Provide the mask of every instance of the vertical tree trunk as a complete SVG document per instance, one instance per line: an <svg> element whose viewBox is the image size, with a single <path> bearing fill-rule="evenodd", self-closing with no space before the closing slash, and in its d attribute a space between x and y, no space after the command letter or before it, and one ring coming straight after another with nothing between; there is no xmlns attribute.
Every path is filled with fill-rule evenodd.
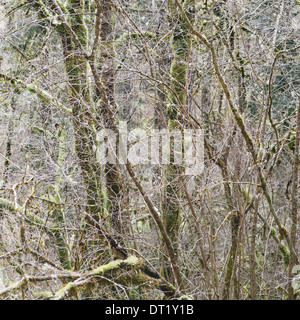
<svg viewBox="0 0 300 320"><path fill-rule="evenodd" d="M172 48L172 57L170 74L171 76L171 90L169 93L169 104L167 108L167 114L169 119L168 123L169 131L176 130L182 131L184 127L182 116L182 108L186 107L187 101L187 74L189 57L191 49L191 38L185 27L185 23L177 9L175 1L168 0L169 16L169 20L170 28L173 29ZM175 163L174 158L175 144L172 138L170 144L170 164L166 165L164 170L165 188L165 198L164 219L167 233L172 243L176 256L178 253L178 246L180 226L180 204L181 193L179 179L181 172L181 166ZM183 7L192 22L193 20L194 0L185 0ZM165 276L170 280L171 270L167 263Z"/></svg>
<svg viewBox="0 0 300 320"><path fill-rule="evenodd" d="M101 29L100 38L102 43L100 56L101 66L101 76L105 90L105 94L110 108L116 117L117 109L115 98L115 57L113 27L113 2L110 0L100 0L101 10ZM118 164L107 163L105 166L105 173L107 197L108 201L107 209L110 216L113 229L117 236L120 237L122 233L122 218L121 214L122 202L122 190L119 178ZM115 127L114 120L107 114L106 109L102 101L100 108L102 115L104 126L105 128L113 130L117 135L117 130Z"/></svg>
<svg viewBox="0 0 300 320"><path fill-rule="evenodd" d="M65 25L59 26L58 29L61 35L65 60L66 69L71 87L69 95L72 106L72 117L75 134L75 148L79 161L83 180L87 195L87 204L86 211L90 214L97 220L103 213L103 206L101 178L101 168L96 158L94 148L96 144L96 134L93 121L91 114L93 112L91 107L92 103L88 82L88 64L85 57L82 56L81 47L86 48L88 43L88 33L83 12L84 12L84 0L70 0L67 9L70 17L68 22L77 37L78 42L74 40L74 34L72 35ZM82 44L80 47L78 41Z"/></svg>
<svg viewBox="0 0 300 320"><path fill-rule="evenodd" d="M297 237L298 211L298 190L297 192L298 184L299 158L300 138L300 98L299 100L299 104L297 116L296 134L295 141L295 146L293 164L292 178L291 205L292 203L291 216L292 224L290 233L291 235L291 242L293 247L296 251ZM289 276L288 297L291 301L295 299L294 292L291 281L293 276L292 271L293 268L297 262L295 256L291 253L289 263Z"/></svg>
<svg viewBox="0 0 300 320"><path fill-rule="evenodd" d="M107 102L115 117L118 111L115 99L115 54L114 45L113 24L114 26L113 3L111 0L100 0L101 12L101 34L100 32L101 48L100 58L101 66L101 76L107 101L100 104L100 112L104 126L107 129L113 130L117 134L118 132L115 126L115 120L107 113L105 104ZM122 191L119 174L118 165L116 164L107 163L105 166L105 173L107 197L107 210L111 218L111 223L114 231L119 240L123 232L122 227Z"/></svg>

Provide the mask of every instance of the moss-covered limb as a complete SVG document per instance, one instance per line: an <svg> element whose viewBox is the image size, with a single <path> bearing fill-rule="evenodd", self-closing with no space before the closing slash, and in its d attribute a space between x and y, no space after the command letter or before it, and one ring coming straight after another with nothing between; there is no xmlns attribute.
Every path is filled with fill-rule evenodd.
<svg viewBox="0 0 300 320"><path fill-rule="evenodd" d="M43 282L53 280L62 280L75 279L80 277L80 275L76 273L70 273L72 272L69 273L53 274L42 276L25 276L23 277L18 281L1 290L0 291L0 296L2 296L9 293L21 288L25 286L27 287L30 283Z"/></svg>
<svg viewBox="0 0 300 320"><path fill-rule="evenodd" d="M49 104L53 104L61 110L68 114L69 116L72 112L73 111L69 108L68 108L61 103L55 98L46 91L34 84L28 84L23 81L19 79L2 74L0 74L0 78L1 78L8 82L15 88L21 88L26 89L32 93L36 94L40 100L44 102Z"/></svg>
<svg viewBox="0 0 300 320"><path fill-rule="evenodd" d="M15 206L13 202L9 200L4 198L0 198L0 208L4 208L10 211L11 212L16 212L21 213L23 212L22 208L15 208ZM26 212L26 217L25 221L29 223L35 223L40 225L44 225L45 224L45 220L41 218L29 211ZM55 230L59 230L59 228L55 225L48 222L47 226L46 228L51 232Z"/></svg>
<svg viewBox="0 0 300 320"><path fill-rule="evenodd" d="M23 286L27 284L27 279L25 277L20 280L11 285L10 285L7 287L1 290L0 291L0 296L2 296L17 289L18 289Z"/></svg>
<svg viewBox="0 0 300 320"><path fill-rule="evenodd" d="M125 269L129 267L138 267L140 263L139 259L133 256L129 256L126 260L116 260L109 263L101 266L87 273L80 278L75 281L69 283L55 293L51 300L61 300L65 298L69 293L72 290L84 289L87 285L93 281L95 277L99 276L103 277L104 276L111 277L111 272L121 269Z"/></svg>
<svg viewBox="0 0 300 320"><path fill-rule="evenodd" d="M134 256L129 256L127 259L123 260L116 260L106 265L101 266L97 268L92 271L87 273L87 276L94 276L98 275L102 276L107 272L114 269L127 267L132 266L139 267L143 264L142 260L141 260Z"/></svg>
<svg viewBox="0 0 300 320"><path fill-rule="evenodd" d="M183 299L190 299L189 297L177 295L176 288L171 284L161 278L154 278L144 273L145 264L143 260L134 256L130 256L124 260L116 260L86 273L76 280L69 283L55 293L51 300L62 300L73 290L83 289L91 283L105 284L109 282L105 279L107 278L124 285L139 286L143 285L161 290L168 297L175 297ZM127 272L123 273L125 269Z"/></svg>
<svg viewBox="0 0 300 320"><path fill-rule="evenodd" d="M130 256L124 260L116 260L95 269L84 274L76 273L72 272L66 273L51 274L43 276L25 276L20 280L10 285L6 288L0 291L0 297L28 285L32 283L54 280L72 280L55 293L50 299L49 293L45 298L53 300L62 300L69 294L71 290L76 290L83 289L87 286L92 283L104 284L111 283L110 279L120 284L138 286L143 285L161 290L167 297L175 297L184 300L190 299L190 297L178 295L174 286L163 279L155 279L143 273L144 261L134 256ZM117 275L116 279L113 278L114 275ZM127 272L123 273L125 269Z"/></svg>

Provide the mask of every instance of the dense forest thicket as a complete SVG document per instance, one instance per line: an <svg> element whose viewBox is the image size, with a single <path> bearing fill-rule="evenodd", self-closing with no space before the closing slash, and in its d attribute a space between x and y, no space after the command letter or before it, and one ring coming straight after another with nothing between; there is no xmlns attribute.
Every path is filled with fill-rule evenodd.
<svg viewBox="0 0 300 320"><path fill-rule="evenodd" d="M117 299L123 300L176 299L219 300L244 300L299 299L300 281L298 226L299 202L300 80L300 2L295 0L205 0L0 0L0 300L44 299L56 300ZM197 163L200 170L188 170Z"/></svg>

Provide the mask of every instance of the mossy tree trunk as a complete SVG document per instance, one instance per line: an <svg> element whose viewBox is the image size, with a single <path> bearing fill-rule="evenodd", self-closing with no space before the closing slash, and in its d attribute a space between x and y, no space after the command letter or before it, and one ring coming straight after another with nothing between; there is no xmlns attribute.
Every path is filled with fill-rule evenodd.
<svg viewBox="0 0 300 320"><path fill-rule="evenodd" d="M175 1L168 0L169 16L169 24L171 29L173 29L173 36L171 41L172 51L172 57L170 73L171 79L171 89L168 96L169 100L169 104L167 107L168 123L169 131L179 130L183 132L184 125L182 115L182 109L186 107L187 103L187 77L188 65L191 48L191 38L185 27L185 23L177 9ZM164 170L165 190L164 220L167 233L172 243L176 255L178 255L179 236L180 226L180 203L181 193L179 179L181 172L181 165L176 163L174 153L176 153L174 139L170 138L170 164L166 165ZM193 20L194 0L184 0L183 7L192 22ZM163 261L163 266L166 278L170 280L171 274L170 266L167 264L164 269L165 261Z"/></svg>
<svg viewBox="0 0 300 320"><path fill-rule="evenodd" d="M88 83L88 63L82 52L82 48L86 49L88 44L88 30L86 26L84 12L84 0L70 0L66 8L69 18L67 22L71 27L74 33L70 33L65 23L58 27L62 40L66 69L70 85L70 90L69 95L72 106L72 117L75 134L75 148L79 161L83 180L87 195L87 204L86 211L90 214L97 220L103 213L103 209L101 177L101 167L97 160L94 148L96 144L96 132L94 126L93 113L90 87ZM74 38L76 34L77 39Z"/></svg>
<svg viewBox="0 0 300 320"><path fill-rule="evenodd" d="M116 120L111 117L116 117L118 111L115 96L115 60L114 37L114 21L113 2L110 0L101 0L99 10L101 6L101 30L100 34L101 46L100 59L101 67L100 65L101 78L103 83L106 100L102 99L100 104L98 113L101 114L101 117L104 128L112 130L117 134L118 134L117 128L115 126ZM122 226L122 189L120 181L120 175L117 162L114 164L107 162L105 166L105 176L107 199L107 210L111 220L111 225L119 241L123 233ZM113 115L109 114L107 111L108 107L112 111Z"/></svg>

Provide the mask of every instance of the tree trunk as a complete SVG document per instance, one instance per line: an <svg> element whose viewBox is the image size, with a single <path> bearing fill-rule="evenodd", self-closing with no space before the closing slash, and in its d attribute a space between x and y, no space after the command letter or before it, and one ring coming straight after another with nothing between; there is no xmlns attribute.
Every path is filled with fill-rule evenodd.
<svg viewBox="0 0 300 320"><path fill-rule="evenodd" d="M185 23L176 7L175 1L168 0L169 16L169 23L170 27L173 31L172 44L171 42L173 58L172 56L170 73L171 77L171 90L168 95L169 101L169 105L167 106L168 124L170 136L173 130L180 130L182 139L183 135L184 123L182 118L183 110L187 105L187 80L188 64L191 48L191 40L190 35L186 32ZM178 259L178 248L179 242L180 220L181 192L179 178L181 174L181 165L177 164L175 160L175 142L171 136L170 143L170 163L166 165L164 170L165 190L164 220L167 233L170 239ZM183 7L192 22L193 20L194 0L185 0ZM166 269L164 270L166 278L170 280L171 274L171 269L166 261ZM183 150L182 146L179 152Z"/></svg>

